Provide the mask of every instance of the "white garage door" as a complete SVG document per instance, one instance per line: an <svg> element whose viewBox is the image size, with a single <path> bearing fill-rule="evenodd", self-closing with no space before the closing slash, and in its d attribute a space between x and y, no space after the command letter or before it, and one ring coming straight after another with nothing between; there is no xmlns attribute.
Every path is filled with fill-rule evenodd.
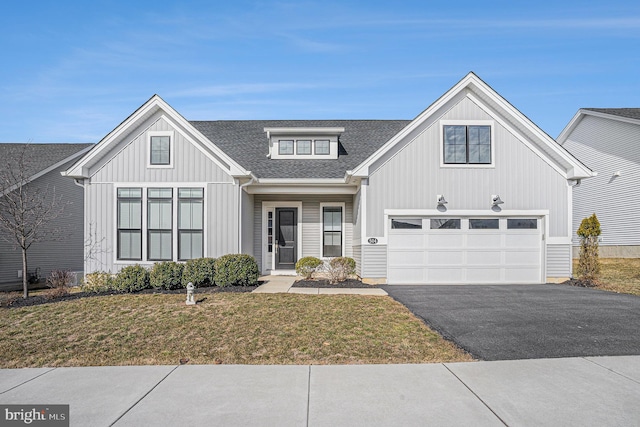
<svg viewBox="0 0 640 427"><path fill-rule="evenodd" d="M543 283L543 243L542 239L543 219L539 217L494 217L490 218L474 217L399 217L390 219L388 226L388 268L387 283L392 284L418 284Z"/></svg>

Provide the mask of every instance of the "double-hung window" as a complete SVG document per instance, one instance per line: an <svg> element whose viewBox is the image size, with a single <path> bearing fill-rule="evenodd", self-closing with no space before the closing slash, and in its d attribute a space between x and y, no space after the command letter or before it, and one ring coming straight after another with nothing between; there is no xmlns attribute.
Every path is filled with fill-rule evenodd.
<svg viewBox="0 0 640 427"><path fill-rule="evenodd" d="M117 258L121 260L142 260L142 188L119 188L117 192L117 209L118 213L117 224Z"/></svg>
<svg viewBox="0 0 640 427"><path fill-rule="evenodd" d="M203 206L204 190L201 188L178 188L178 256L179 260L185 260L203 257L203 235L204 211Z"/></svg>
<svg viewBox="0 0 640 427"><path fill-rule="evenodd" d="M491 126L485 125L444 125L443 130L444 139L443 144L443 160L444 164L461 164L488 165L492 163L491 130Z"/></svg>
<svg viewBox="0 0 640 427"><path fill-rule="evenodd" d="M148 238L148 260L172 260L172 196L173 190L170 188L149 188L147 195L147 206L148 220L147 224Z"/></svg>
<svg viewBox="0 0 640 427"><path fill-rule="evenodd" d="M342 256L342 218L343 212L340 206L335 207L323 207L323 257L338 257Z"/></svg>

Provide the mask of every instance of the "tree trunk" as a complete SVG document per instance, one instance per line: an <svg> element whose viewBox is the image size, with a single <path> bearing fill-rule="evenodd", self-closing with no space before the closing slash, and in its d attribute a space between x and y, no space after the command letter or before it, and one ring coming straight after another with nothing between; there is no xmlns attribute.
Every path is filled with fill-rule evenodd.
<svg viewBox="0 0 640 427"><path fill-rule="evenodd" d="M23 297L24 299L28 298L29 292L28 287L29 283L28 279L29 279L28 275L27 264L27 253L26 249L22 249L22 264L23 268L22 272L23 286Z"/></svg>

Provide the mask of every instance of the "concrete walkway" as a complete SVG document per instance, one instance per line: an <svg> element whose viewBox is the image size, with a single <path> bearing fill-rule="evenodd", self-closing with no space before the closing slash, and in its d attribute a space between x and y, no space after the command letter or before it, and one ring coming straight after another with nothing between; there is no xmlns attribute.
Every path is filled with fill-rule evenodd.
<svg viewBox="0 0 640 427"><path fill-rule="evenodd" d="M379 288L321 288L296 288L292 287L293 283L298 279L294 276L263 276L258 279L264 283L253 291L253 293L285 293L308 294L349 294L366 295L387 296L387 292Z"/></svg>
<svg viewBox="0 0 640 427"><path fill-rule="evenodd" d="M236 426L407 426L446 425L501 426L601 426L605 425L640 426L640 356L605 357L408 365L263 366L227 365L208 365L53 368L0 370L0 406L6 404L69 404L71 426L192 426L213 425ZM0 410L0 425L5 413Z"/></svg>

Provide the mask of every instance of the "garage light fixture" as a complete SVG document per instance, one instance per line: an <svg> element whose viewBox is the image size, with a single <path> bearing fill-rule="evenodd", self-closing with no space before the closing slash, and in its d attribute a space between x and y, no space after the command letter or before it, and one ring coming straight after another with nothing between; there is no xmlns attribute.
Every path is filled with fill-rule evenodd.
<svg viewBox="0 0 640 427"><path fill-rule="evenodd" d="M439 206L443 206L448 203L443 195L437 195L437 205Z"/></svg>
<svg viewBox="0 0 640 427"><path fill-rule="evenodd" d="M504 203L501 199L499 195L492 195L492 206L497 206Z"/></svg>

